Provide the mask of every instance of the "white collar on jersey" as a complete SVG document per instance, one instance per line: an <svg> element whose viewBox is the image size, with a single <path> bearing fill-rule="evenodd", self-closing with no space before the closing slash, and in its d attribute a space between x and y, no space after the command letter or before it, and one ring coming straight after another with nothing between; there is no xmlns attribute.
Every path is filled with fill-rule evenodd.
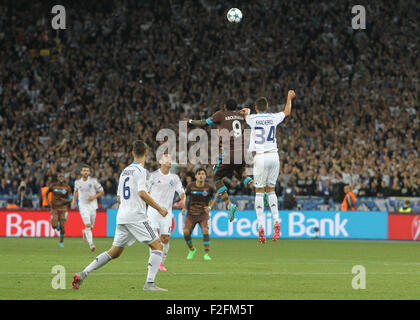
<svg viewBox="0 0 420 320"><path fill-rule="evenodd" d="M168 174L164 174L161 170L161 168L159 168L159 173L162 175L167 176L171 173L170 172L169 170Z"/></svg>

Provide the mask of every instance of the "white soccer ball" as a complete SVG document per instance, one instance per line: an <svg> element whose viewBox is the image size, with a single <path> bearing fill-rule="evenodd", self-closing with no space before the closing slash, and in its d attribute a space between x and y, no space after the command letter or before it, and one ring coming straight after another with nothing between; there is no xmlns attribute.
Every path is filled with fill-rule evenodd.
<svg viewBox="0 0 420 320"><path fill-rule="evenodd" d="M229 22L234 23L239 23L242 19L243 16L241 11L239 9L235 8L231 8L228 12L227 14L227 18Z"/></svg>

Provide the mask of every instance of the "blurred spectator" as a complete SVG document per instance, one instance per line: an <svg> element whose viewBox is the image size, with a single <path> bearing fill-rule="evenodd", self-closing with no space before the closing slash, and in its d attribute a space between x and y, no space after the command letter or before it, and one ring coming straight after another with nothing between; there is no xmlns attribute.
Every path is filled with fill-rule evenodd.
<svg viewBox="0 0 420 320"><path fill-rule="evenodd" d="M114 180L115 179L107 179L103 185L102 183L104 190L104 194L107 195L115 195L117 192L117 186Z"/></svg>
<svg viewBox="0 0 420 320"><path fill-rule="evenodd" d="M7 201L7 204L6 209L17 209L20 207L18 206L17 205L13 203L13 199L9 198Z"/></svg>
<svg viewBox="0 0 420 320"><path fill-rule="evenodd" d="M6 179L2 178L0 182L0 194L9 194L10 186L11 185L7 183Z"/></svg>
<svg viewBox="0 0 420 320"><path fill-rule="evenodd" d="M33 207L32 200L31 200L27 191L26 187L21 187L23 188L20 188L17 200L17 205L21 208L31 208Z"/></svg>
<svg viewBox="0 0 420 320"><path fill-rule="evenodd" d="M320 182L319 188L318 191L318 196L320 196L324 198L324 204L329 204L332 196L332 188L330 180L325 180L324 182Z"/></svg>
<svg viewBox="0 0 420 320"><path fill-rule="evenodd" d="M345 196L345 197L342 203L342 211L356 211L356 198L354 194L351 191L350 187L347 185L346 184L344 188Z"/></svg>
<svg viewBox="0 0 420 320"><path fill-rule="evenodd" d="M399 212L402 213L411 213L412 211L411 204L410 206L410 202L411 201L407 200L405 201L403 206L399 208Z"/></svg>
<svg viewBox="0 0 420 320"><path fill-rule="evenodd" d="M48 190L52 180L50 176L49 178L48 176L47 181L45 186L41 188L41 204L42 208L49 208L48 202L46 196ZM48 199L51 203L52 199L52 193L48 194Z"/></svg>
<svg viewBox="0 0 420 320"><path fill-rule="evenodd" d="M285 190L283 197L283 209L288 210L292 210L296 208L297 206L297 200L291 187L286 187Z"/></svg>
<svg viewBox="0 0 420 320"><path fill-rule="evenodd" d="M344 184L342 180L341 175L337 172L335 172L335 176L332 180L332 198L336 208L340 204L341 204L345 196L344 189Z"/></svg>

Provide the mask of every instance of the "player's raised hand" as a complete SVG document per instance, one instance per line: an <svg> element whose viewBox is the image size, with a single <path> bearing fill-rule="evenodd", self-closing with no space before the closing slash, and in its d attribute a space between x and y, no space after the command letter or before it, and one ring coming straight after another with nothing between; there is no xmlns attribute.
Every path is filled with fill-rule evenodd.
<svg viewBox="0 0 420 320"><path fill-rule="evenodd" d="M185 206L184 208L182 208L181 214L184 215L186 211L186 210Z"/></svg>
<svg viewBox="0 0 420 320"><path fill-rule="evenodd" d="M288 99L292 99L296 97L296 95L294 91L295 90L289 90L288 93Z"/></svg>
<svg viewBox="0 0 420 320"><path fill-rule="evenodd" d="M239 111L242 115L243 114L249 115L251 111L250 108L244 108Z"/></svg>
<svg viewBox="0 0 420 320"><path fill-rule="evenodd" d="M164 217L168 214L168 212L166 208L160 207L159 213Z"/></svg>

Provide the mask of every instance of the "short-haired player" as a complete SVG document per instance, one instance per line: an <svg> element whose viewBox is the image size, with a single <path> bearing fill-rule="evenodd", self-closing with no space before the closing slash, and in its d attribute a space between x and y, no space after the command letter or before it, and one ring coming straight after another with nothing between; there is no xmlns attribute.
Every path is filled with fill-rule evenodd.
<svg viewBox="0 0 420 320"><path fill-rule="evenodd" d="M162 261L159 267L159 270L166 271L164 264L169 251L169 241L172 230L172 221L173 219L172 208L175 192L178 194L181 199L179 203L178 203L181 208L185 208L186 195L180 179L178 175L170 172L172 164L172 160L169 154L165 154L159 159L160 169L157 170L151 173L149 180L149 194L160 206L166 208L168 213L164 218L154 207L148 206L147 215L151 222L152 227L158 232L163 246L163 250Z"/></svg>
<svg viewBox="0 0 420 320"><path fill-rule="evenodd" d="M207 174L205 169L201 168L196 170L195 175L196 180L188 185L185 192L188 199L186 208L182 209L182 214L187 213L184 222L184 229L183 227L184 238L189 249L189 252L187 258L189 260L193 259L197 250L194 246L192 240L191 235L196 225L199 224L203 235L204 255L204 260L212 260L209 255L210 247L209 222L211 209L216 201L216 196L214 188L209 184L206 181Z"/></svg>
<svg viewBox="0 0 420 320"><path fill-rule="evenodd" d="M266 240L264 228L265 224L264 211L264 192L266 191L268 195L268 202L273 216L274 230L272 240L277 241L280 236L280 226L277 197L275 191L275 187L279 173L280 165L276 137L276 127L291 113L292 99L296 96L294 91L290 90L288 93L287 101L284 112L274 113L267 113L268 109L268 102L266 98L262 97L256 100L255 105L256 114L250 114L250 109L246 108L242 110L247 124L251 127L250 145L249 150L255 153L253 172L254 176L255 198L255 208L259 225L259 241L264 244Z"/></svg>
<svg viewBox="0 0 420 320"><path fill-rule="evenodd" d="M64 175L65 174L59 173L57 175L57 181L50 184L45 197L49 207L51 208L51 222L52 228L60 231L60 239L59 246L64 247L63 243L65 232L65 223L67 219L68 210L72 197L72 191L70 186L66 183ZM51 202L49 200L49 193L52 193L52 197Z"/></svg>
<svg viewBox="0 0 420 320"><path fill-rule="evenodd" d="M74 196L73 194L72 208L75 208L76 204L76 199L78 199L78 204L81 217L86 228L82 230L83 234L83 238L89 245L92 252L95 251L96 247L93 242L92 228L93 229L96 217L96 211L98 208L98 201L97 199L104 195L104 189L96 178L91 177L91 171L89 165L83 164L81 171L81 178L75 181Z"/></svg>
<svg viewBox="0 0 420 320"><path fill-rule="evenodd" d="M134 142L132 154L134 158L134 162L125 168L120 175L117 196L117 200L120 204L117 214L117 224L113 243L111 248L97 257L82 271L74 275L72 285L74 289L78 289L82 283L92 271L102 267L111 260L119 257L127 246L131 245L137 241L148 244L151 250L148 265L149 266L146 281L143 290L150 291L167 291L156 286L154 283L162 258L162 253L163 247L158 235L154 231L146 214L146 205L152 206L164 217L168 214L168 210L158 205L148 193L148 189L147 182L149 173L144 167L145 162L148 154L148 148L145 142L138 140Z"/></svg>

